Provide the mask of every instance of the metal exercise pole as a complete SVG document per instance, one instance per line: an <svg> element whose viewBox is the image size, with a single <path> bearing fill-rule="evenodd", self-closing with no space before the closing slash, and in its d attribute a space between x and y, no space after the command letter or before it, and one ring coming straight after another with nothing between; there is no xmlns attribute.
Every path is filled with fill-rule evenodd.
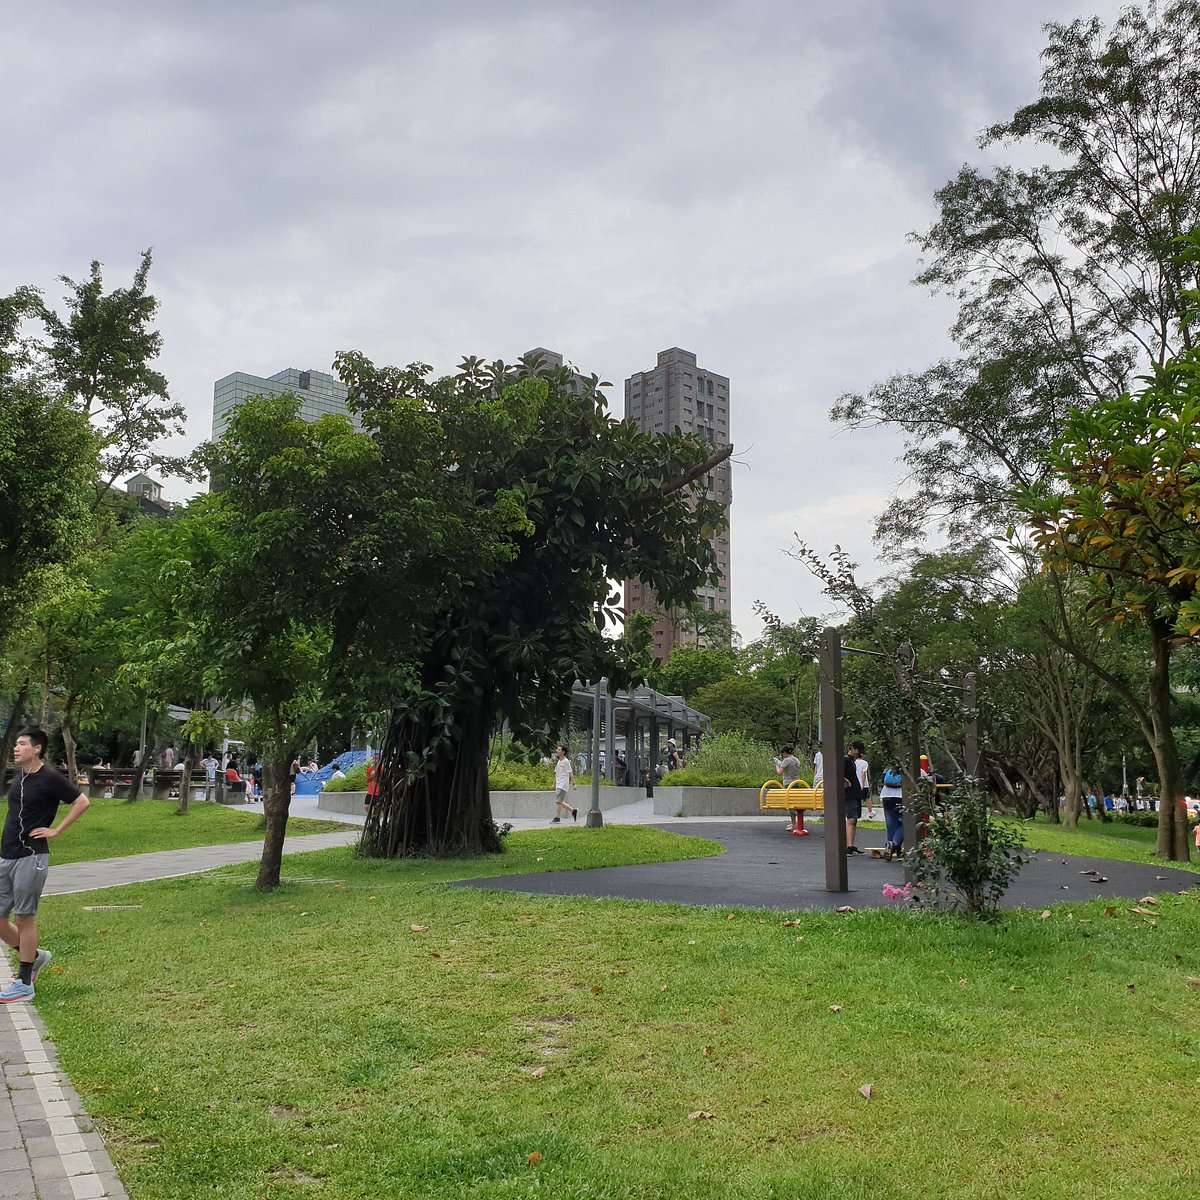
<svg viewBox="0 0 1200 1200"><path fill-rule="evenodd" d="M832 892L848 892L848 878L846 852L844 745L842 724L841 641L839 632L832 627L823 631L819 664L820 682L821 744L824 796L824 838L826 889Z"/></svg>
<svg viewBox="0 0 1200 1200"><path fill-rule="evenodd" d="M607 689L604 679L594 682L591 747L591 797L589 810L586 819L586 828L600 828L604 825L600 805L600 738L601 688Z"/></svg>

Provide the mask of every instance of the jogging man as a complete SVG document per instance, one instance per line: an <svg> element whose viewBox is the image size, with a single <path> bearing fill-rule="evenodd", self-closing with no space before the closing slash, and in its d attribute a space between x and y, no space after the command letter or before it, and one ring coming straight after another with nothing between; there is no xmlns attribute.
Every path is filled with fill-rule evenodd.
<svg viewBox="0 0 1200 1200"><path fill-rule="evenodd" d="M0 1003L33 1000L35 993L33 984L52 957L51 952L38 946L37 910L49 867L49 840L58 836L82 816L90 806L89 799L61 774L42 762L48 741L45 731L30 726L17 734L13 754L17 769L8 797L8 812L0 844L0 938L19 953L19 975L0 992ZM69 810L56 827L51 825L60 804L70 804Z"/></svg>

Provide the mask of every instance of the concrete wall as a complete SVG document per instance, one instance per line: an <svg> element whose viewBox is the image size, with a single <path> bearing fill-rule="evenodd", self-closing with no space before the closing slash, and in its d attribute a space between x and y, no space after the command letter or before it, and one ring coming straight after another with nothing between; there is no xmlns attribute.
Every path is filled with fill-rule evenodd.
<svg viewBox="0 0 1200 1200"><path fill-rule="evenodd" d="M755 815L760 813L758 803L758 790L753 788L672 787L657 785L654 792L654 815L695 817L706 816Z"/></svg>
<svg viewBox="0 0 1200 1200"><path fill-rule="evenodd" d="M511 819L544 819L548 822L554 814L553 792L547 791L493 791L490 795L493 817L498 820ZM336 791L320 793L319 808L330 813L348 813L361 814L364 810L365 792ZM608 811L619 806L644 800L645 788L602 786L600 790L600 807L602 811ZM591 804L590 787L580 786L571 793L570 802L579 810L581 817Z"/></svg>
<svg viewBox="0 0 1200 1200"><path fill-rule="evenodd" d="M364 811L364 806L366 795L365 791L340 791L328 792L322 791L319 796L318 806L321 810L332 813L361 815Z"/></svg>

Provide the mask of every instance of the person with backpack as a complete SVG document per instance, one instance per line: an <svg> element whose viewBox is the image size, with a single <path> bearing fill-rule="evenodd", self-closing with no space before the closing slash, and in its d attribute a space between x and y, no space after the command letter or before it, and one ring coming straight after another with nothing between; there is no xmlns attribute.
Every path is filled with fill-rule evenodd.
<svg viewBox="0 0 1200 1200"><path fill-rule="evenodd" d="M886 837L884 857L889 860L903 854L903 820L902 791L903 775L899 763L894 760L883 773L880 793L884 814Z"/></svg>

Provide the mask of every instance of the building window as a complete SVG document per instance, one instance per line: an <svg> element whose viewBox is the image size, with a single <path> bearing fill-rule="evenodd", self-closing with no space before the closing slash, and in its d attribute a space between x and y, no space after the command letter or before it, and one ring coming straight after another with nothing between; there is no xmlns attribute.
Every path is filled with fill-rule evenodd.
<svg viewBox="0 0 1200 1200"><path fill-rule="evenodd" d="M713 395L714 393L713 382L710 378L706 381L707 385L707 395Z"/></svg>
<svg viewBox="0 0 1200 1200"><path fill-rule="evenodd" d="M299 388L303 390L309 390L311 381L311 373L308 371L299 372L298 383Z"/></svg>

